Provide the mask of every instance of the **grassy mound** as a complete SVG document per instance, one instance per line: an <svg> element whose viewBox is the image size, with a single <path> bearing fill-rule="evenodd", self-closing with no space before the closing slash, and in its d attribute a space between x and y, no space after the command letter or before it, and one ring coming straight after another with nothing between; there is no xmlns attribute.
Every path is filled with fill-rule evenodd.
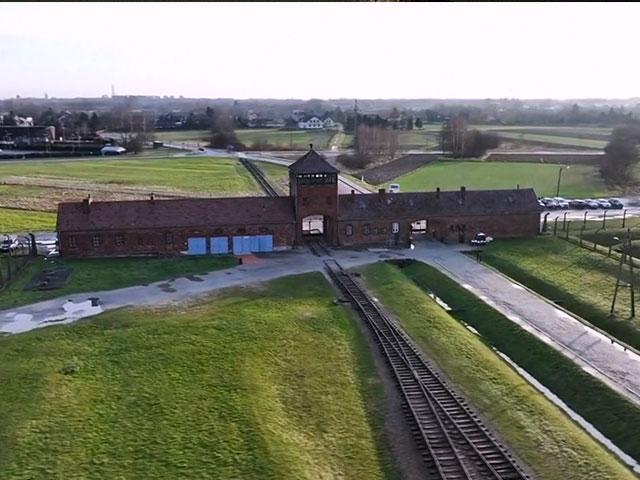
<svg viewBox="0 0 640 480"><path fill-rule="evenodd" d="M635 477L609 453L525 381L477 337L444 310L398 269L392 265L380 263L366 267L363 271L367 284L387 308L396 315L408 333L439 366L470 401L489 421L507 442L534 471L537 478L553 480L612 479L630 479Z"/></svg>
<svg viewBox="0 0 640 480"><path fill-rule="evenodd" d="M203 303L156 310L120 310L75 325L51 327L0 339L0 445L0 469L3 479L211 478L216 479L366 479L391 478L377 423L381 390L370 356L351 315L343 307L332 304L334 293L318 273L275 280L259 289L236 289Z"/></svg>

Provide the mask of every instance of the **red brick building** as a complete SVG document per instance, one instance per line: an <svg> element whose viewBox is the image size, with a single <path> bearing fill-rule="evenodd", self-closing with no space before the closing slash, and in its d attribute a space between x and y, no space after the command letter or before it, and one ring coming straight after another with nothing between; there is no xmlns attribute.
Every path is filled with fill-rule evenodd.
<svg viewBox="0 0 640 480"><path fill-rule="evenodd" d="M307 237L321 238L326 244L334 246L378 245L406 247L412 238L427 237L447 241L467 241L481 231L498 238L534 236L538 232L540 211L533 189L467 191L463 186L459 191L407 193L338 194L338 171L314 151L310 151L289 167L290 195L286 197L255 197L203 199L149 200L102 202L85 201L59 204L57 226L61 254L69 257L149 255L268 252L286 249L303 244Z"/></svg>

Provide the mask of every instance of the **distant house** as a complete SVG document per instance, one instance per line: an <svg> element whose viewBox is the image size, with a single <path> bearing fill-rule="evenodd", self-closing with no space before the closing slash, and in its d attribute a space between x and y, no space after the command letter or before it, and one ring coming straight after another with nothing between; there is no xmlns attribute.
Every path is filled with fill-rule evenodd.
<svg viewBox="0 0 640 480"><path fill-rule="evenodd" d="M328 117L323 120L323 128L331 130L332 129L337 129L340 125L331 118L332 117Z"/></svg>
<svg viewBox="0 0 640 480"><path fill-rule="evenodd" d="M298 122L298 128L303 129L321 129L334 130L340 128L340 124L334 121L332 118L328 117L322 120L316 116L313 116L303 121Z"/></svg>
<svg viewBox="0 0 640 480"><path fill-rule="evenodd" d="M298 122L298 127L301 129L321 129L325 128L324 126L324 122L317 117L313 116L307 120Z"/></svg>

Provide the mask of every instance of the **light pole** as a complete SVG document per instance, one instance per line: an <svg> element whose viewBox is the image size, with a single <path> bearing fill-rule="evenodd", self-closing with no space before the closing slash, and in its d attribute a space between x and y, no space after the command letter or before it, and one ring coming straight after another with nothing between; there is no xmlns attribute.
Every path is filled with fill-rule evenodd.
<svg viewBox="0 0 640 480"><path fill-rule="evenodd" d="M557 185L557 190L556 194L557 198L559 196L561 180L561 176L562 172L565 168L569 170L570 166L562 167L562 165L559 169Z"/></svg>

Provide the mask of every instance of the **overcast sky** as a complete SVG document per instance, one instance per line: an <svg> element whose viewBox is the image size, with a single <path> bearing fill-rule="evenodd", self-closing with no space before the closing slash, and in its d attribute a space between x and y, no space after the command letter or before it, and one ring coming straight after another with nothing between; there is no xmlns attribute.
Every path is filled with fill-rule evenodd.
<svg viewBox="0 0 640 480"><path fill-rule="evenodd" d="M576 98L597 97L620 98L640 96L640 60L639 47L640 4L454 4L340 3L228 4L106 3L0 4L0 98L19 96L99 96L110 93L112 83L118 94L182 95L186 97L353 98Z"/></svg>

